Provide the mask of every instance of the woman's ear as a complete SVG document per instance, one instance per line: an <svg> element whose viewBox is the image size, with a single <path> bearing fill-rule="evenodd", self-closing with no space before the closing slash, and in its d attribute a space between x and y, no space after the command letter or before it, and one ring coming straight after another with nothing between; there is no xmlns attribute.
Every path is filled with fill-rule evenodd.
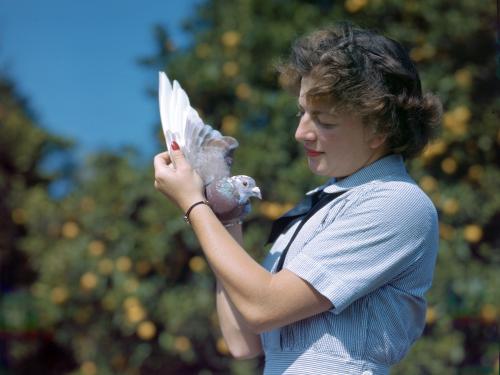
<svg viewBox="0 0 500 375"><path fill-rule="evenodd" d="M375 150L376 149L383 147L387 139L387 135L388 134L379 132L375 129L370 127L366 129L366 140L370 148Z"/></svg>
<svg viewBox="0 0 500 375"><path fill-rule="evenodd" d="M369 141L369 147L372 149L377 149L383 146L386 141L388 135L379 133L374 133Z"/></svg>

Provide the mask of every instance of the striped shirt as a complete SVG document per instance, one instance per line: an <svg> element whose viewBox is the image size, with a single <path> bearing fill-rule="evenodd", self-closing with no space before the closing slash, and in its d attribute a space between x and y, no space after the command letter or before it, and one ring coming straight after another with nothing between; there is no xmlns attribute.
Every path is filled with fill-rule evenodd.
<svg viewBox="0 0 500 375"><path fill-rule="evenodd" d="M423 295L430 288L438 249L438 220L434 205L407 173L401 155L389 155L339 181L334 179L307 194L323 189L328 193L346 191L321 209L307 221L289 248L284 267L308 282L320 293L330 300L333 306L330 310L280 328L261 334L266 359L264 375L285 374L327 374L331 375L362 374L388 374L390 366L401 360L415 340L421 335L425 322L426 303ZM275 269L282 250L287 244L299 222L298 220L277 238L263 264L270 272Z"/></svg>

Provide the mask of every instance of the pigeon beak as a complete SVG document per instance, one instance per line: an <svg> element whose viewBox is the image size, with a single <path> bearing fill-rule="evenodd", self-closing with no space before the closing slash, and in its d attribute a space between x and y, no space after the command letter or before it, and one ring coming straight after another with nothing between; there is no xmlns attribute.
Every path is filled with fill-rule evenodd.
<svg viewBox="0 0 500 375"><path fill-rule="evenodd" d="M253 195L259 198L260 199L262 199L261 192L259 188L260 187L255 187L251 190L253 194Z"/></svg>

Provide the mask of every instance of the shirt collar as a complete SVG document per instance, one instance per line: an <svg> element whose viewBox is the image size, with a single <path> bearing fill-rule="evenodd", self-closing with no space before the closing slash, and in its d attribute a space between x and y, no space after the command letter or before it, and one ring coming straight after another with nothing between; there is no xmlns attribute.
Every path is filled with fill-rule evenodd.
<svg viewBox="0 0 500 375"><path fill-rule="evenodd" d="M398 154L391 154L380 159L354 173L353 174L338 181L336 178L332 178L322 185L306 193L307 195L312 194L319 190L324 189L324 193L334 193L347 190L375 180L387 180L388 177L393 178L397 176L406 178L408 177L402 156Z"/></svg>

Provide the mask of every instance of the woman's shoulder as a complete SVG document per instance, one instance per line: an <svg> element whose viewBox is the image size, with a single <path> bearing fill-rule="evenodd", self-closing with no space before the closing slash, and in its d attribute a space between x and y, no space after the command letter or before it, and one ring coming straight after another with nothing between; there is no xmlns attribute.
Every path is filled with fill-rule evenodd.
<svg viewBox="0 0 500 375"><path fill-rule="evenodd" d="M433 202L429 197L411 177L406 176L397 178L380 181L374 184L372 192L374 196L384 198L398 204L407 204L420 206L435 209Z"/></svg>
<svg viewBox="0 0 500 375"><path fill-rule="evenodd" d="M424 221L428 221L437 222L437 211L432 201L413 179L407 176L403 177L399 177L373 181L363 187L358 191L354 206L361 212L371 212L373 216L378 217L378 219L387 220L395 222L413 224Z"/></svg>

